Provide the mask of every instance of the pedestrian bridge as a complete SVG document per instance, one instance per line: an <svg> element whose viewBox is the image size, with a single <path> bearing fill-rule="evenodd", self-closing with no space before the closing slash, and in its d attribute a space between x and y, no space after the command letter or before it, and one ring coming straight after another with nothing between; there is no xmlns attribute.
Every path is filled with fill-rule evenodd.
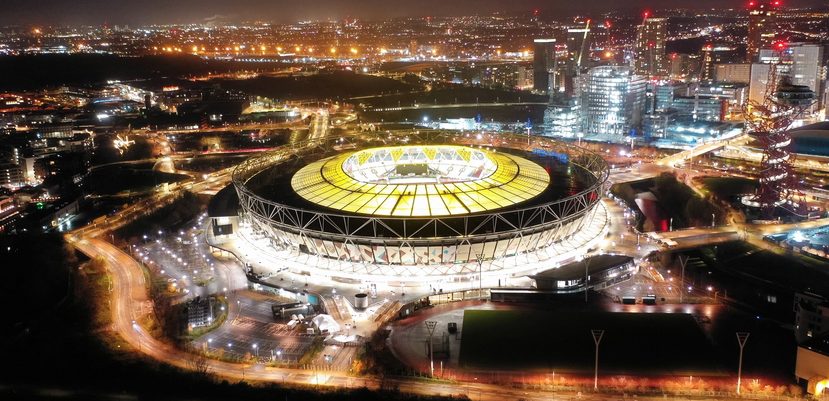
<svg viewBox="0 0 829 401"><path fill-rule="evenodd" d="M735 146L744 145L750 141L750 135L744 134L725 140L720 140L712 142L708 142L687 150L682 151L668 156L657 161L657 165L672 166L690 159L712 151L718 150L726 146Z"/></svg>

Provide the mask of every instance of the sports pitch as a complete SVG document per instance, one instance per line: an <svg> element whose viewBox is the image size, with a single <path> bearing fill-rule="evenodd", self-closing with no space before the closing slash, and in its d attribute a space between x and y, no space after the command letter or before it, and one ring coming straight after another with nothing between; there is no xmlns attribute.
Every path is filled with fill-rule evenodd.
<svg viewBox="0 0 829 401"><path fill-rule="evenodd" d="M716 374L720 372L718 360L709 341L701 330L693 316L686 314L660 314L636 313L521 311L467 310L464 315L459 365L466 368L499 370L528 369L585 372L593 370L595 346L591 334L592 329L606 330L600 346L599 366L601 372L619 374Z"/></svg>

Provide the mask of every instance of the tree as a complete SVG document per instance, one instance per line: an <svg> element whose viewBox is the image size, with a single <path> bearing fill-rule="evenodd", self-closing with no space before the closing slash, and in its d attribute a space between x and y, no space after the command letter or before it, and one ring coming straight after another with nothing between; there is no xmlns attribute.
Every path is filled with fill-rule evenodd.
<svg viewBox="0 0 829 401"><path fill-rule="evenodd" d="M127 161L132 160L140 160L152 158L153 154L153 146L150 142L143 138L137 138L135 143L130 146L126 150L123 155L123 160Z"/></svg>
<svg viewBox="0 0 829 401"><path fill-rule="evenodd" d="M207 376L210 372L210 368L209 363L207 359L201 355L197 353L198 351L191 346L188 350L186 361L187 366L189 370L201 376Z"/></svg>
<svg viewBox="0 0 829 401"><path fill-rule="evenodd" d="M686 202L684 213L687 221L693 225L706 225L710 223L712 214L716 216L717 210L714 205L702 198L697 196L693 196Z"/></svg>

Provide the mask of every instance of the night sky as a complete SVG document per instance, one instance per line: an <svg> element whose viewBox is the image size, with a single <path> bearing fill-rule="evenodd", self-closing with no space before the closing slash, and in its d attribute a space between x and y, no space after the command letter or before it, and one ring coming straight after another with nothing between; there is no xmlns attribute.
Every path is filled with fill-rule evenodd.
<svg viewBox="0 0 829 401"><path fill-rule="evenodd" d="M551 14L559 12L571 14L575 11L599 11L624 7L635 9L685 6L697 8L704 7L742 7L747 0L589 0L582 1L562 0L323 0L302 1L298 0L0 0L0 24L135 24L158 23L200 22L217 17L233 21L256 19L278 22L291 22L303 19L339 18L350 17L369 19L404 16L449 15L467 15L497 11L516 13L537 8ZM825 0L787 0L786 4L792 6L811 6L828 5Z"/></svg>

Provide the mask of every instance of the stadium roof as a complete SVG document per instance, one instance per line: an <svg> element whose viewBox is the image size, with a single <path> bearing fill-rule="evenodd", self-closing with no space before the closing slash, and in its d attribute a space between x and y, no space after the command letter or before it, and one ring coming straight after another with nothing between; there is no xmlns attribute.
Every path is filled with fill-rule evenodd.
<svg viewBox="0 0 829 401"><path fill-rule="evenodd" d="M520 157L488 150L446 145L424 145L375 148L347 153L314 162L300 169L292 178L291 185L298 195L318 205L348 212L371 215L408 217L417 216L427 217L470 214L504 208L533 198L543 192L550 183L550 175L541 166Z"/></svg>

